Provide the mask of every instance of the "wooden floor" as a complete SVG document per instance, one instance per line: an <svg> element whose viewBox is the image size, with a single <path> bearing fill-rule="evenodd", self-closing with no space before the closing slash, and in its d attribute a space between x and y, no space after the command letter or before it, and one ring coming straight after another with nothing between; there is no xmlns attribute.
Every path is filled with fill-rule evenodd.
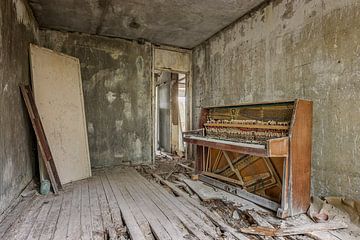
<svg viewBox="0 0 360 240"><path fill-rule="evenodd" d="M23 198L6 217L0 222L0 239L15 239L19 240L26 239L57 239L61 240L68 239L132 239L136 240L149 239L224 239L217 236L216 228L203 212L189 203L183 198L175 197L159 184L149 181L140 175L136 170L131 168L125 169L119 169L95 172L91 178L73 183L65 186L64 191L57 196L50 194L46 196L35 196Z"/></svg>
<svg viewBox="0 0 360 240"><path fill-rule="evenodd" d="M173 192L152 180L147 180L134 169L127 167L93 172L93 177L66 185L59 195L42 196L37 194L20 198L14 202L9 211L0 216L0 239L9 240L13 239L20 240L30 239L47 240L51 239L64 240L92 239L97 240L124 240L128 239L137 240L178 240L185 239L216 240L227 239L231 240L270 239L290 240L299 239L304 240L315 239L320 240L359 239L360 235L344 230L313 232L303 235L287 237L266 237L244 234L229 225L223 218L203 204L195 195L190 196L174 184L155 175L156 179L160 180ZM193 181L178 174L177 179L184 183L202 199L221 199L225 201L234 203L242 214L246 214L247 218L236 221L243 223L245 219L249 218L251 223L263 227L272 228L282 226L288 227L313 223L305 214L285 221L274 218L273 215L252 203L221 190L216 190L198 181ZM231 216L232 212L227 215Z"/></svg>

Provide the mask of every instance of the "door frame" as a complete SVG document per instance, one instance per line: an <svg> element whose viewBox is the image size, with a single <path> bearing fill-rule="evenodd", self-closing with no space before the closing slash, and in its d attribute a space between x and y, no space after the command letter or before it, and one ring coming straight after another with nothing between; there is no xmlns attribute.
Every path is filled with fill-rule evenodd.
<svg viewBox="0 0 360 240"><path fill-rule="evenodd" d="M155 73L158 71L164 71L168 72L175 73L185 74L186 84L186 90L185 123L185 127L184 131L192 129L192 51L190 50L172 47L166 46L158 46L152 45L152 64L151 85L152 107L151 111L152 115L153 126L151 130L152 142L152 155L151 157L153 165L155 162L156 149L157 143L156 144L157 122L157 113L156 106L157 102L156 85L156 80ZM176 63L169 63L169 65L160 66L156 66L156 61L157 57L156 54L156 50L166 50L169 54L173 54L175 59L179 54L188 56L183 62L188 62L179 67ZM186 151L184 156L189 156ZM185 148L185 151L189 149Z"/></svg>

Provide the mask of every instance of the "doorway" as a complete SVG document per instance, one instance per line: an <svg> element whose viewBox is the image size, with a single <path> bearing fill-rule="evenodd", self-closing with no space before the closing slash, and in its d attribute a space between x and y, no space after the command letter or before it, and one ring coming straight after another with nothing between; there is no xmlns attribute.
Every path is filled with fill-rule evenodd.
<svg viewBox="0 0 360 240"><path fill-rule="evenodd" d="M185 156L185 149L182 137L182 133L185 129L186 117L186 74L164 71L158 71L155 74L156 87L155 85L155 97L156 101L155 105L156 111L156 129L155 136L156 150L161 152L175 154L181 157Z"/></svg>

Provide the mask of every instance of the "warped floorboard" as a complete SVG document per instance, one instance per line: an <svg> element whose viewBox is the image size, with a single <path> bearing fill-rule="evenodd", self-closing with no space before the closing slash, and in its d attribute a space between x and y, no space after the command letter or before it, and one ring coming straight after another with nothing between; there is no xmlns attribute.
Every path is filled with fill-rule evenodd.
<svg viewBox="0 0 360 240"><path fill-rule="evenodd" d="M22 198L0 223L0 239L14 239L18 240L33 239L47 240L56 239L86 239L120 239L151 240L155 239L166 240L197 239L218 239L216 227L200 210L195 208L182 199L176 197L154 182L150 182L142 176L133 168L115 168L117 169L94 171L93 177L66 185L61 193L56 196L52 194L45 196L38 195Z"/></svg>

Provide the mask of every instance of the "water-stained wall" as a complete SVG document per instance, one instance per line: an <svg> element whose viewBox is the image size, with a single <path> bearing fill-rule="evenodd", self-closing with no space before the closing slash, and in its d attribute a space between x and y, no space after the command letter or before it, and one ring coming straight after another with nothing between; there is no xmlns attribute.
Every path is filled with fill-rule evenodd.
<svg viewBox="0 0 360 240"><path fill-rule="evenodd" d="M41 33L42 46L76 57L80 59L88 134L91 163L92 167L110 166L129 163L135 164L151 162L151 146L152 142L151 133L152 124L151 109L151 63L152 57L150 44L141 44L124 40L100 37L75 33L68 33L46 30Z"/></svg>
<svg viewBox="0 0 360 240"><path fill-rule="evenodd" d="M335 0L275 0L229 27L194 49L193 56L193 110L194 114L193 123L197 125L200 106L231 104L283 99L306 98L314 101L312 183L312 187L314 195L342 195L360 199L360 151L359 144L360 122L360 24L360 2L356 0L339 1Z"/></svg>
<svg viewBox="0 0 360 240"><path fill-rule="evenodd" d="M0 214L8 207L11 201L18 196L23 189L31 180L34 174L36 145L27 112L22 100L19 89L19 83L30 84L29 62L28 53L29 43L36 43L38 40L38 27L26 2L22 0L1 0L0 3Z"/></svg>

